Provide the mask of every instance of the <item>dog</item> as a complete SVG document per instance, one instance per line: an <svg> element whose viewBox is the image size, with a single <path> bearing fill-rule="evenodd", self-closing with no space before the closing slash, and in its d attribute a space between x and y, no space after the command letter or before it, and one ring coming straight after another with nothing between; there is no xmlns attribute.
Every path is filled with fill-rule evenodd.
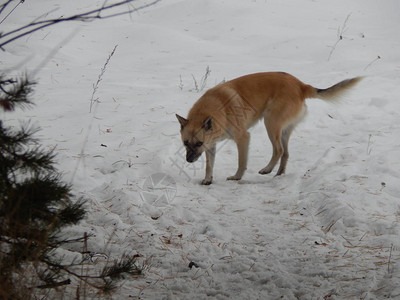
<svg viewBox="0 0 400 300"><path fill-rule="evenodd" d="M292 75L282 72L267 72L247 75L222 83L210 89L194 104L186 118L176 115L181 127L181 137L186 150L186 162L194 163L204 151L206 155L206 167L205 178L200 182L204 185L212 184L213 177L213 169L215 158L217 142L227 138L235 140L238 151L238 168L235 174L226 180L240 180L245 172L247 165L250 136L248 129L255 125L258 120L263 119L270 140L273 148L272 156L268 164L258 172L262 174L271 173L280 159L280 164L276 176L284 174L289 156L288 144L291 133L298 123L305 117L307 109L305 102L305 98L318 98L329 101L334 101L360 81L363 77L357 77L350 79L344 80L326 89L318 89L304 83Z"/></svg>

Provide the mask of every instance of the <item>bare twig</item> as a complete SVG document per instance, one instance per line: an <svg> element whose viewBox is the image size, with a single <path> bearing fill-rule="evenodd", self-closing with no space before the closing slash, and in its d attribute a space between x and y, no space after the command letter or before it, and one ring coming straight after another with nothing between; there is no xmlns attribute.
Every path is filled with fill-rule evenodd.
<svg viewBox="0 0 400 300"><path fill-rule="evenodd" d="M84 152L89 139L89 135L91 131L94 118L95 118L96 113L94 111L94 114L88 126L87 132L78 158L77 163L72 174L71 181L71 183L74 179L77 171L82 160L84 156ZM97 81L93 86L93 91L90 102L90 108L89 113L91 113L92 107L94 103L98 102L98 99L94 97L97 90L98 86L98 85L102 79L102 77L105 73L106 67L114 53L118 45L116 45L113 50L108 57L100 73ZM95 106L95 110L96 108L98 106Z"/></svg>
<svg viewBox="0 0 400 300"><path fill-rule="evenodd" d="M97 91L99 83L101 82L102 78L105 73L107 66L111 58L114 54L118 45L115 45L114 49L112 51L109 55L105 63L102 68L97 80L95 84L93 84L93 90L90 102L90 107L89 111L91 114L93 105L96 102L98 102L98 98L95 99L95 95Z"/></svg>
<svg viewBox="0 0 400 300"><path fill-rule="evenodd" d="M197 92L199 92L199 90L198 86L197 81L193 74L192 73L193 82L194 80L195 90Z"/></svg>
<svg viewBox="0 0 400 300"><path fill-rule="evenodd" d="M329 232L332 228L340 219L340 218L336 220L332 220L328 226L325 228L321 230L325 233L325 234Z"/></svg>
<svg viewBox="0 0 400 300"><path fill-rule="evenodd" d="M372 134L369 134L369 137L367 147L367 155L370 155L372 151L372 145L373 143L372 138Z"/></svg>
<svg viewBox="0 0 400 300"><path fill-rule="evenodd" d="M180 74L179 78L180 76L180 82L178 86L180 90L183 90L184 85L183 84L182 77Z"/></svg>
<svg viewBox="0 0 400 300"><path fill-rule="evenodd" d="M376 58L367 65L364 69L364 71L368 68L374 63L380 59L382 58L378 55L377 58Z"/></svg>
<svg viewBox="0 0 400 300"><path fill-rule="evenodd" d="M34 78L42 69L57 53L62 47L64 45L65 45L74 38L77 33L78 33L79 29L78 28L74 30L67 36L56 46L49 52L37 66L29 75Z"/></svg>
<svg viewBox="0 0 400 300"><path fill-rule="evenodd" d="M6 8L13 0L9 0L4 3L5 4L0 5L0 15Z"/></svg>
<svg viewBox="0 0 400 300"><path fill-rule="evenodd" d="M207 80L211 72L210 68L208 67L210 66L207 66L205 74L202 78L201 80L200 91L201 91L205 88Z"/></svg>
<svg viewBox="0 0 400 300"><path fill-rule="evenodd" d="M389 256L388 265L388 273L390 273L390 267L392 254L393 246L393 244L391 244L390 252Z"/></svg>
<svg viewBox="0 0 400 300"><path fill-rule="evenodd" d="M338 28L338 34L337 32L338 39L334 45L330 47L332 48L328 57L328 61L329 61L332 55L340 41L343 40L343 36L347 28L346 26L349 19L351 15L352 14L348 14L342 26Z"/></svg>
<svg viewBox="0 0 400 300"><path fill-rule="evenodd" d="M14 41L39 30L59 23L73 21L80 21L85 22L92 21L98 19L106 19L115 17L127 14L138 11L156 4L162 0L155 0L147 4L134 8L131 7L127 10L120 12L112 13L112 10L118 7L125 5L136 0L125 0L112 4L108 5L104 5L100 8L92 10L82 13L78 14L68 17L62 17L55 19L49 19L41 21L32 22L28 24L0 35L0 48L4 51L4 46ZM102 15L102 13L111 11L108 15Z"/></svg>
<svg viewBox="0 0 400 300"><path fill-rule="evenodd" d="M193 74L192 75L192 76L194 83L195 86L194 91L199 92L203 91L206 85L207 80L211 72L209 65L208 67L207 65L206 70L204 75L201 79L199 83L197 81Z"/></svg>
<svg viewBox="0 0 400 300"><path fill-rule="evenodd" d="M12 10L0 21L0 24L2 24L14 11L20 4L24 2L24 0L20 0ZM8 1L4 4L0 6L0 14L2 13L7 6L9 4L13 1L11 0Z"/></svg>
<svg viewBox="0 0 400 300"><path fill-rule="evenodd" d="M87 243L88 237L88 236L87 232L84 232L83 241L83 246L82 253L87 253L88 251ZM83 286L81 281L80 280L79 287L79 291L80 291L82 287L83 293L83 299L86 299L87 285L87 281L83 281ZM81 273L82 277L83 275L87 276L88 275L87 268L86 269L86 273L84 269L84 264L81 264Z"/></svg>

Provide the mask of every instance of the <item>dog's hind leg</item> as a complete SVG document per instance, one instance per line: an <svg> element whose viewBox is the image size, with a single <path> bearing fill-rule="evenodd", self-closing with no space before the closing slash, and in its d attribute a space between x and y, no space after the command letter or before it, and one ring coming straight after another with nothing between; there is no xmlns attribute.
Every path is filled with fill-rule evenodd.
<svg viewBox="0 0 400 300"><path fill-rule="evenodd" d="M282 144L282 128L281 124L277 120L272 117L265 115L264 121L267 131L268 135L273 147L273 153L268 165L259 171L260 174L270 174L282 156L284 152L284 148Z"/></svg>
<svg viewBox="0 0 400 300"><path fill-rule="evenodd" d="M289 157L288 144L290 136L292 132L295 127L295 124L291 124L284 129L281 134L281 140L283 148L283 153L281 159L279 168L277 173L276 176L278 176L285 173L287 162Z"/></svg>
<svg viewBox="0 0 400 300"><path fill-rule="evenodd" d="M281 139L282 144L284 152L281 158L280 166L276 175L277 176L278 176L285 173L287 163L289 156L288 145L291 134L294 129L297 125L299 123L303 120L307 113L307 107L304 103L303 105L300 112L294 120L282 130Z"/></svg>

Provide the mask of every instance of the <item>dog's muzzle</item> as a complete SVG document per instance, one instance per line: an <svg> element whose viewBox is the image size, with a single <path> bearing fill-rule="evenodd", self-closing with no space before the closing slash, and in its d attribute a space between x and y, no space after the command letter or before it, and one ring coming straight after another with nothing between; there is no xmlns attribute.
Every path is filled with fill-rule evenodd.
<svg viewBox="0 0 400 300"><path fill-rule="evenodd" d="M186 155L186 161L190 163L192 163L196 161L197 161L201 154L201 153L194 152L190 151L190 152L188 151Z"/></svg>

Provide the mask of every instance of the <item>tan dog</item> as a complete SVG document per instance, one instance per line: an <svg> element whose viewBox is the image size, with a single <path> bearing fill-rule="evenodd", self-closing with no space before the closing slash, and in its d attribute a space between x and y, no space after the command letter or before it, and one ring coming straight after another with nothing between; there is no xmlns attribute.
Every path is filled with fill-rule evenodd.
<svg viewBox="0 0 400 300"><path fill-rule="evenodd" d="M277 72L250 74L221 84L209 90L197 101L189 112L187 119L176 115L181 125L181 137L187 152L186 160L191 163L196 161L205 150L206 154L206 174L202 184L211 185L216 148L216 142L230 137L236 142L238 150L238 168L236 174L227 178L227 180L240 180L246 169L250 136L247 130L259 120L263 117L267 132L273 147L272 157L267 166L259 171L260 174L269 174L280 159L280 165L276 175L284 174L289 155L288 150L288 143L291 133L295 127L304 117L306 113L305 98L320 98L324 100L334 100L347 90L355 85L361 77L345 80L327 89L318 89L303 83L290 74Z"/></svg>

